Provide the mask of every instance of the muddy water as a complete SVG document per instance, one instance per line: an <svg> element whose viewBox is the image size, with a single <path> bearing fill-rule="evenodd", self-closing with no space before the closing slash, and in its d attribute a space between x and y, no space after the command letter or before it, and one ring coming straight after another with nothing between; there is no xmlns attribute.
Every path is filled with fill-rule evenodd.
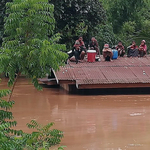
<svg viewBox="0 0 150 150"><path fill-rule="evenodd" d="M56 122L54 127L63 131L65 136L61 144L67 146L66 150L150 150L150 95L112 95L106 96L94 95L90 96L84 95L70 95L65 92L61 89L54 89L44 88L42 92L37 91L28 81L24 79L20 79L16 86L12 99L15 100L15 104L13 108L13 112L15 119L18 122L17 129L21 129L27 132L32 132L26 127L26 123L32 119L36 119L39 123L45 124L49 122ZM0 85L5 88L5 81Z"/></svg>

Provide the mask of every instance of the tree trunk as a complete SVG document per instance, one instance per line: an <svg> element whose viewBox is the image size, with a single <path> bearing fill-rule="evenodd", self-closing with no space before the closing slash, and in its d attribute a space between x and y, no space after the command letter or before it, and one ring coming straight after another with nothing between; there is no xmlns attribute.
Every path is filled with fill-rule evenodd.
<svg viewBox="0 0 150 150"><path fill-rule="evenodd" d="M20 76L21 72L18 72L17 76L16 76L15 80L11 89L11 92L8 98L8 103L10 101L14 90L16 84L19 76Z"/></svg>

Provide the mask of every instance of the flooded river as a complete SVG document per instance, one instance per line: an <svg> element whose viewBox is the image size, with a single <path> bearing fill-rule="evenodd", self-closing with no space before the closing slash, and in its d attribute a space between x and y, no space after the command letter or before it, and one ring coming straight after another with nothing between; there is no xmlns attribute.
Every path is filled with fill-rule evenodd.
<svg viewBox="0 0 150 150"><path fill-rule="evenodd" d="M12 99L15 100L15 104L12 110L16 121L18 122L17 129L21 129L27 132L32 132L26 127L26 123L30 122L31 119L36 119L39 123L46 124L50 122L54 122L57 129L64 131L64 137L61 144L67 146L66 150L150 150L150 95L108 95L110 96L102 95L77 95L69 94L61 89L55 88L52 89L48 88L43 88L43 91L38 91L25 79L20 79L16 86ZM5 87L5 81L1 82L1 86Z"/></svg>

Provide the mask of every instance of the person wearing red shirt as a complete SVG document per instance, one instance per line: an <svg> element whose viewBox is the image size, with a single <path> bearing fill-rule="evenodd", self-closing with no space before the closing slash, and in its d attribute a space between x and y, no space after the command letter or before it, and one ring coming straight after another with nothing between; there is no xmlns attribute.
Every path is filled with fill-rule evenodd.
<svg viewBox="0 0 150 150"><path fill-rule="evenodd" d="M142 57L146 54L147 50L147 48L146 41L144 40L142 40L140 45L139 48L139 56Z"/></svg>

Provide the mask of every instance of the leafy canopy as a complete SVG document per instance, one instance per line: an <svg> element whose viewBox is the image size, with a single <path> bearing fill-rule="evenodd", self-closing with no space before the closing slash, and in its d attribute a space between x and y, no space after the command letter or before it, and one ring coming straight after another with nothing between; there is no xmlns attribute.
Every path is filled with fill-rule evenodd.
<svg viewBox="0 0 150 150"><path fill-rule="evenodd" d="M14 138L10 136L11 134L14 135L21 135L23 133L20 129L19 131L17 130L12 129L12 127L16 126L17 122L12 120L13 118L12 112L10 111L9 110L13 107L11 106L15 103L12 101L10 101L8 102L2 99L2 97L7 96L12 91L8 90L0 90L0 144L1 142L0 147L0 149L5 149L9 150L16 149L20 150L21 148L20 144L18 143L17 142Z"/></svg>
<svg viewBox="0 0 150 150"><path fill-rule="evenodd" d="M113 1L109 1L109 8L107 10L108 14L108 18L110 22L111 22L114 29L115 34L116 33L120 32L121 28L125 21L126 22L130 21L134 21L138 24L140 24L140 21L142 21L140 17L139 16L139 12L143 9L141 8L145 7L145 3L144 0L115 0Z"/></svg>
<svg viewBox="0 0 150 150"><path fill-rule="evenodd" d="M54 4L55 8L54 13L56 21L56 31L62 33L63 37L64 38L60 41L63 43L66 43L68 47L72 45L73 45L74 42L73 42L77 37L78 36L82 35L86 41L87 40L93 36L94 28L97 24L100 24L104 22L106 17L105 12L99 0L55 0L50 0L50 3Z"/></svg>
<svg viewBox="0 0 150 150"><path fill-rule="evenodd" d="M37 78L44 77L46 73L50 73L50 67L54 69L54 70L58 70L60 65L63 65L67 57L67 55L59 50L65 50L65 45L57 44L60 39L60 34L54 34L55 24L55 20L53 14L54 10L54 6L48 3L48 0L15 0L12 2L8 2L6 5L6 12L7 18L6 16L5 21L4 32L5 36L3 40L2 47L0 51L1 52L0 59L1 66L0 67L0 71L9 74L9 85L13 85L15 77L14 76L16 72L20 72L24 74L28 77L32 79L33 84L38 88L40 88L38 84Z"/></svg>

